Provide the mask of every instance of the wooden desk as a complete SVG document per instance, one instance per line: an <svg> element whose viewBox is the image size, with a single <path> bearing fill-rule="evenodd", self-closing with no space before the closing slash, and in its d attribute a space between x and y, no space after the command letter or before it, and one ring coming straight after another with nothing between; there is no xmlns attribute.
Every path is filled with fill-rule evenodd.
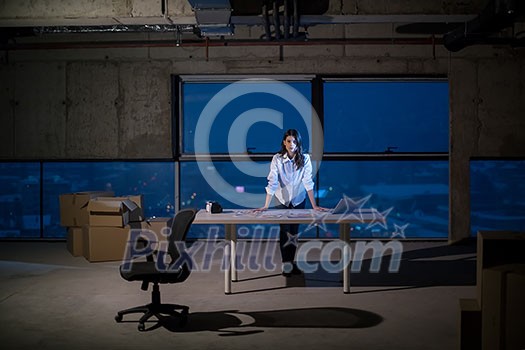
<svg viewBox="0 0 525 350"><path fill-rule="evenodd" d="M349 257L350 231L350 224L356 223L371 222L379 217L379 213L372 209L364 209L354 212L355 215L331 214L327 212L316 212L311 209L273 209L258 213L254 213L250 210L232 209L226 209L221 213L213 214L209 213L204 210L199 210L192 224L225 224L225 238L226 244L224 249L225 259L231 261L225 270L224 282L225 280L225 294L231 294L231 281L237 281L236 256L237 224L279 224L283 223L294 224L311 224L315 222L321 222L327 224L339 224L340 239L346 243L343 250L343 261L348 261ZM349 264L345 264L343 271L343 293L350 293L350 289Z"/></svg>

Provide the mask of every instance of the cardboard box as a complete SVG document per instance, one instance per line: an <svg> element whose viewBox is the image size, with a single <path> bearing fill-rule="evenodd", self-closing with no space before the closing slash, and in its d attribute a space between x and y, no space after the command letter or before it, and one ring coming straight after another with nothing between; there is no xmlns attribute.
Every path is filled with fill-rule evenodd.
<svg viewBox="0 0 525 350"><path fill-rule="evenodd" d="M83 231L81 227L69 227L67 231L67 248L70 253L74 256L83 256Z"/></svg>
<svg viewBox="0 0 525 350"><path fill-rule="evenodd" d="M477 297L479 305L483 305L482 297L483 281L483 270L489 268L506 264L518 264L525 263L525 233L521 232L505 231L479 231L477 237L477 260L476 264L477 272L477 281L476 285L477 291Z"/></svg>
<svg viewBox="0 0 525 350"><path fill-rule="evenodd" d="M125 200L123 199L128 199L134 202L139 208L143 209L143 195L141 194L137 195L130 195L114 197L115 196L109 196L110 198L115 199L120 199ZM102 197L104 196L99 196Z"/></svg>
<svg viewBox="0 0 525 350"><path fill-rule="evenodd" d="M525 264L508 264L494 267L483 270L482 311L482 349L490 350L505 349L522 349L525 342L525 338L523 335L523 321L525 317L524 313L518 311L524 309L523 305L523 301L525 293ZM508 347L511 342L515 344L520 342L522 347ZM520 278L517 276L524 276L523 283L520 283ZM520 319L522 322L517 323Z"/></svg>
<svg viewBox="0 0 525 350"><path fill-rule="evenodd" d="M116 198L127 199L128 199L135 203L138 207L138 209L130 213L130 222L141 222L144 220L143 199L143 195L139 194L141 195L131 195L119 197Z"/></svg>
<svg viewBox="0 0 525 350"><path fill-rule="evenodd" d="M127 197L99 197L89 201L87 208L89 213L89 226L118 227L123 227L132 222L139 222L143 220L142 209L133 201Z"/></svg>
<svg viewBox="0 0 525 350"><path fill-rule="evenodd" d="M525 270L510 272L507 276L506 301L505 310L505 343L506 349L525 349L525 284Z"/></svg>
<svg viewBox="0 0 525 350"><path fill-rule="evenodd" d="M505 278L506 270L499 268L494 268L484 269L482 274L483 282L482 298L483 302L482 307L482 349L487 350L492 350L503 349L502 344L503 340L502 335L503 324L501 319L502 303L504 302L503 297Z"/></svg>
<svg viewBox="0 0 525 350"><path fill-rule="evenodd" d="M137 195L133 195L121 196L117 197L118 198L124 199L128 199L134 202L137 206L143 210L143 195L141 194Z"/></svg>
<svg viewBox="0 0 525 350"><path fill-rule="evenodd" d="M128 239L129 239L130 228L140 228L140 224L133 225L120 228L116 227L101 227L83 226L83 254L86 259L91 262L114 261L122 261L125 257Z"/></svg>
<svg viewBox="0 0 525 350"><path fill-rule="evenodd" d="M153 231L157 237L159 242L167 242L167 238L171 231L171 227L173 218L165 217L159 217L157 218L153 218L146 221L142 223L142 229L149 230Z"/></svg>
<svg viewBox="0 0 525 350"><path fill-rule="evenodd" d="M460 308L459 341L460 342L459 349L462 350L481 350L481 324L482 320L481 309L476 299L459 299Z"/></svg>
<svg viewBox="0 0 525 350"><path fill-rule="evenodd" d="M105 197L112 197L115 193L108 191L90 191L86 192L82 192L63 194L59 195L60 209L60 215L61 225L67 227L80 227L86 224L88 224L89 216L87 209L88 202L93 198L104 196Z"/></svg>

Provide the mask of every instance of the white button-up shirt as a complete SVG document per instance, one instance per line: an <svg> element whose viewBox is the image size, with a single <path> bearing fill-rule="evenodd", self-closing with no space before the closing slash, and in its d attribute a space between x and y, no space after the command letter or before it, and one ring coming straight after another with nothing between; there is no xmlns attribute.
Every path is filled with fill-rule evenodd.
<svg viewBox="0 0 525 350"><path fill-rule="evenodd" d="M314 185L312 178L312 166L309 154L304 154L304 164L302 168L297 170L293 159L290 159L287 154L283 155L278 153L273 156L268 177L268 184L266 188L267 194L275 196L281 204L288 206L290 203L295 206L305 200L306 192L313 189Z"/></svg>

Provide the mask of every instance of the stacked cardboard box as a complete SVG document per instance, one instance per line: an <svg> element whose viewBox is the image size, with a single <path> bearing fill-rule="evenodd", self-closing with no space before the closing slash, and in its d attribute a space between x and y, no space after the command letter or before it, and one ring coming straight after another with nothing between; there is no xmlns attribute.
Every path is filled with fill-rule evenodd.
<svg viewBox="0 0 525 350"><path fill-rule="evenodd" d="M113 197L115 193L106 191L90 191L86 192L82 192L62 194L59 196L61 225L67 227L81 227L85 224L88 224L89 217L89 213L87 209L88 204L91 199L99 197Z"/></svg>
<svg viewBox="0 0 525 350"><path fill-rule="evenodd" d="M87 208L88 204L91 199L103 196L110 197L114 196L114 192L104 191L89 191L87 192L81 192L62 194L59 196L61 225L67 227L67 248L73 256L83 256L82 240L82 226L89 224L89 213Z"/></svg>
<svg viewBox="0 0 525 350"><path fill-rule="evenodd" d="M142 195L134 195L136 196L116 197L98 197L91 200L88 205L89 219L89 224L83 226L83 247L84 257L91 262L104 261L118 261L123 259L125 255L130 229L141 229L143 219L142 202Z"/></svg>
<svg viewBox="0 0 525 350"><path fill-rule="evenodd" d="M482 317L482 349L525 349L525 335L523 331L525 323L525 264L509 264L488 268L483 270L483 278L482 303L481 307Z"/></svg>
<svg viewBox="0 0 525 350"><path fill-rule="evenodd" d="M504 231L479 231L477 239L477 298L460 300L460 349L481 349L485 350L514 349L525 349L525 334L522 329L525 322L525 254L525 233Z"/></svg>
<svg viewBox="0 0 525 350"><path fill-rule="evenodd" d="M154 233L158 242L167 242L167 238L171 233L172 222L173 218L167 217L156 217L143 222L142 227L143 230L148 230Z"/></svg>
<svg viewBox="0 0 525 350"><path fill-rule="evenodd" d="M89 262L108 261L118 261L123 259L125 255L130 229L141 229L143 224L142 195L114 197L112 193L88 192L79 197L79 194L69 194L61 196L61 213L65 214L61 220L62 224L75 224L68 227L68 250L75 256L84 256ZM74 212L78 206L80 209L74 219L67 217L68 213ZM75 200L70 199L75 196Z"/></svg>

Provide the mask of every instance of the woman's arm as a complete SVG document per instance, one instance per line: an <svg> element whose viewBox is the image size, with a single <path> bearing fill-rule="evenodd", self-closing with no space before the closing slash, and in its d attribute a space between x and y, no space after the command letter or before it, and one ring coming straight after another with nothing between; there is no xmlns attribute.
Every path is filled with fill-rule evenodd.
<svg viewBox="0 0 525 350"><path fill-rule="evenodd" d="M313 189L309 190L308 189L307 194L309 199L313 209L314 209L318 208L317 204L316 204L314 195L313 190Z"/></svg>
<svg viewBox="0 0 525 350"><path fill-rule="evenodd" d="M269 208L272 198L278 186L278 172L277 159L277 155L274 155L270 166L270 170L269 174L267 178L268 180L268 184L265 189L266 195L264 206L259 208L255 209L255 211L263 211Z"/></svg>
<svg viewBox="0 0 525 350"><path fill-rule="evenodd" d="M264 206L256 209L253 210L255 211L263 211L268 209L272 198L274 196L267 193L266 196L265 202Z"/></svg>
<svg viewBox="0 0 525 350"><path fill-rule="evenodd" d="M307 192L307 194L313 209L319 211L327 211L328 209L316 205L314 194L313 191L314 182L313 184L312 173L312 166L309 155L305 155L305 163L304 167L305 167L303 178L303 183Z"/></svg>
<svg viewBox="0 0 525 350"><path fill-rule="evenodd" d="M274 155L271 162L270 166L270 170L268 175L267 177L268 183L265 189L266 193L270 195L271 196L273 196L276 191L277 190L279 185L278 180L279 176L278 157L278 155Z"/></svg>
<svg viewBox="0 0 525 350"><path fill-rule="evenodd" d="M309 199L313 209L319 211L328 211L329 209L323 207L317 206L314 195L313 190L309 190L307 191L308 197Z"/></svg>

